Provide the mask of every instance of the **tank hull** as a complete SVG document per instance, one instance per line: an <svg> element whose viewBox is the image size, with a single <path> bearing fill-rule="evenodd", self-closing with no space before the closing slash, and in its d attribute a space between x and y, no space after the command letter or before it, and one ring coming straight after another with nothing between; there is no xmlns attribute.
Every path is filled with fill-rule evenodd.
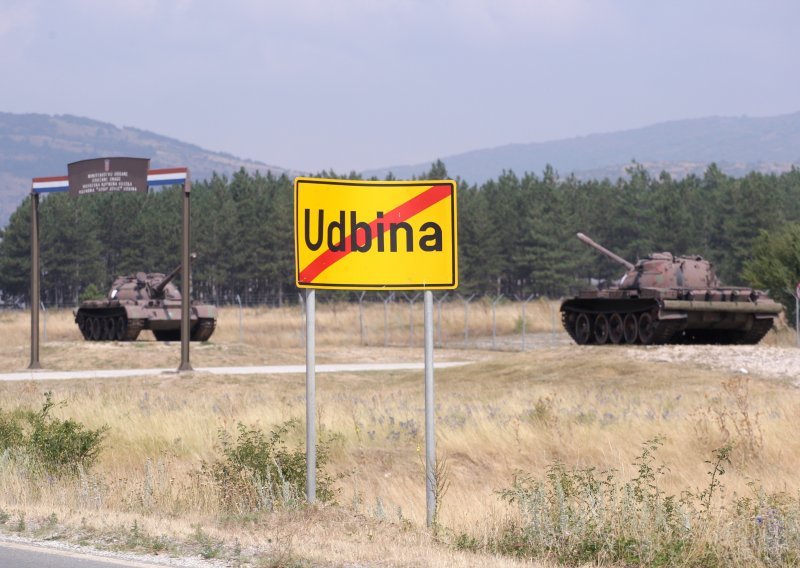
<svg viewBox="0 0 800 568"><path fill-rule="evenodd" d="M575 298L565 300L561 305L562 325L577 344L669 344L692 343L725 344L757 344L769 331L783 307L765 296L749 297L750 290L723 290L707 292L701 296L715 299L694 299L701 294L679 290L617 290L588 291Z"/></svg>
<svg viewBox="0 0 800 568"><path fill-rule="evenodd" d="M152 301L142 304L112 301L91 301L83 302L74 313L76 323L84 338L91 341L135 341L142 330L150 329L158 341L178 341L181 337L181 302ZM190 307L190 341L207 341L213 333L216 325L216 307L212 305L192 303Z"/></svg>

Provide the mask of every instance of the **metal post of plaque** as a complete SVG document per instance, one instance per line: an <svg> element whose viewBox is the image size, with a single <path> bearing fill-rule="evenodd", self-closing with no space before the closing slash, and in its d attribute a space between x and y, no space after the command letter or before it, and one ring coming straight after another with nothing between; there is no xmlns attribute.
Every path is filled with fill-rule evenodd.
<svg viewBox="0 0 800 568"><path fill-rule="evenodd" d="M31 311L31 358L28 369L41 369L39 358L39 314L40 292L40 254L38 220L38 215L39 194L32 190L31 197L31 202L32 206L31 215L31 247L32 251L31 260L31 291L30 295Z"/></svg>
<svg viewBox="0 0 800 568"><path fill-rule="evenodd" d="M182 251L182 294L181 317L181 361L178 371L193 371L189 360L190 330L190 289L191 270L190 257L190 205L191 183L188 168L183 192L183 228Z"/></svg>

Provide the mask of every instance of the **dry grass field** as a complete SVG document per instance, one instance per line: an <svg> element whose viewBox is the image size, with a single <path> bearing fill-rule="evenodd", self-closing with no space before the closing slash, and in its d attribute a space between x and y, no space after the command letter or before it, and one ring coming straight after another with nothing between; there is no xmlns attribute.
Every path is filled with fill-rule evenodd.
<svg viewBox="0 0 800 568"><path fill-rule="evenodd" d="M444 464L440 480L448 489L442 494L438 531L425 530L423 378L421 371L317 374L317 423L331 453L325 471L335 478L337 504L302 507L288 501L271 512L234 513L223 507L219 492L202 468L220 458L220 429L235 434L238 423L267 432L295 418L301 425L288 433L288 443L302 449L305 408L305 377L286 375L217 376L198 372L111 380L0 382L0 409L41 408L45 392L52 391L55 415L80 422L88 428L109 427L96 465L76 477L36 477L6 454L0 460L0 527L3 532L160 554L189 554L246 566L479 566L556 565L558 559L497 556L480 542L496 541L510 523L520 522L520 509L498 493L511 487L516 472L545 480L553 465L612 472L621 480L640 475L644 443L662 437L655 463L666 467L651 480L659 492L700 495L708 486L714 450L732 443L730 461L708 501L719 518L741 498L756 493L797 495L800 397L791 379L711 365L702 345L691 356L671 361L669 347L606 348L571 346L562 332L553 330L554 303L532 302L526 306L527 351L486 350L492 337L491 303L470 305L468 337L465 341L463 303L443 306L435 359L469 361L468 365L436 371L437 452ZM410 329L408 306L365 305L361 320L357 304L317 305L317 362L422 361L422 305L417 302ZM208 344L191 346L194 366L304 363L302 312L295 308L244 310L240 335L238 309L223 309L217 331ZM147 337L125 344L83 342L67 312L50 312L40 360L46 369L176 368L180 344L160 344ZM26 313L0 313L0 372L24 370L29 360L29 319ZM521 305L501 303L496 314L496 346L520 345ZM783 329L764 339L770 357L800 358L789 331ZM628 356L629 349L664 353L657 361ZM479 545L464 546L464 534Z"/></svg>

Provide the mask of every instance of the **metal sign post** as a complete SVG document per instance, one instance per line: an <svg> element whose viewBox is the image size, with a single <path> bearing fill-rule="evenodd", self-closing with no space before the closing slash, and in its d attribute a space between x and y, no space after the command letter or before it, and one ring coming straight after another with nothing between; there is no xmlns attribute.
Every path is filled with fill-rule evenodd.
<svg viewBox="0 0 800 568"><path fill-rule="evenodd" d="M306 289L306 296L306 458L307 462L306 475L306 494L308 503L313 504L316 498L316 439L315 368L315 289Z"/></svg>
<svg viewBox="0 0 800 568"><path fill-rule="evenodd" d="M435 447L435 426L434 413L435 407L434 394L433 343L433 295L431 290L424 290L424 327L425 379L424 385L425 397L425 441L426 471L426 526L431 527L434 521L436 502L435 462L436 458Z"/></svg>

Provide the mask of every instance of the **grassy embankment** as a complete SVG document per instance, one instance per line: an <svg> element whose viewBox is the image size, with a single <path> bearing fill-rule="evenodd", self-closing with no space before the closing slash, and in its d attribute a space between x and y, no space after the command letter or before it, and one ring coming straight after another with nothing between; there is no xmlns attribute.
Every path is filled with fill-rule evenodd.
<svg viewBox="0 0 800 568"><path fill-rule="evenodd" d="M326 470L337 477L338 506L323 506L310 510L288 506L271 513L245 513L224 507L219 488L202 468L220 458L219 430L234 432L238 423L269 430L292 419L305 420L303 376L211 376L200 373L102 381L35 381L0 384L0 409L39 408L45 391L67 404L52 411L93 428L110 426L96 467L78 478L38 478L6 458L0 471L0 507L3 530L148 551L190 551L209 557L232 557L258 565L303 565L303 561L445 566L518 565L512 554L541 556L546 565L556 556L575 564L593 557L526 548L518 529L525 526L525 515L497 493L511 487L515 471L544 480L555 462L570 467L615 471L614 480L640 479L644 442L664 435L655 463L668 466L650 480L658 492L676 495L689 491L698 496L709 487L712 451L732 441L731 463L711 497L704 540L736 549L746 566L752 546L739 534L721 531L739 498L753 494L752 483L768 492L795 493L800 441L795 434L800 399L793 385L697 366L631 361L618 349L566 345L561 334L551 346L552 309L545 303L527 306L529 332L541 332L538 347L524 354L454 349L463 339L463 305L443 312L443 336L448 347L437 351L438 359L473 360L471 365L436 372L438 454L446 459L447 492L442 496L439 533L434 537L423 529L425 513L423 468L420 457L424 442L422 376L417 372L318 375L318 424L332 451ZM238 310L223 310L218 331L207 346L192 346L193 365L303 363L302 327L298 308L246 310L244 341L239 343ZM129 344L90 344L80 340L68 314L52 313L42 353L44 366L55 369L175 367L179 346L146 341ZM422 360L420 348L383 347L383 304L367 311L367 346L361 346L356 306L318 306L318 361ZM27 365L29 329L25 313L0 315L0 369L21 370ZM505 338L519 332L519 306L504 306L497 316L498 334ZM471 338L491 334L491 312L485 307L471 311ZM406 306L393 314L392 340L405 345L409 335ZM291 432L287 441L302 448L303 428ZM681 558L701 557L692 539ZM767 344L791 343L784 333L767 337ZM420 311L415 341L421 342L421 305ZM648 541L647 523L641 523L642 541ZM599 554L609 565L621 559Z"/></svg>

